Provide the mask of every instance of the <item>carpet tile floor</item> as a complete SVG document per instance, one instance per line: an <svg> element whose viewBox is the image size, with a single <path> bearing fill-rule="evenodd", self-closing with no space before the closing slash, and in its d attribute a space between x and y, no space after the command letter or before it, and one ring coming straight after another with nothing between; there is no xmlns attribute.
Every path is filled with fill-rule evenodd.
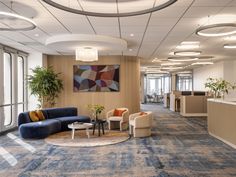
<svg viewBox="0 0 236 177"><path fill-rule="evenodd" d="M48 144L43 140L25 140L21 141L17 131L12 132L6 135L0 136L0 177L58 177L119 177L123 176L132 177L236 177L236 150L216 139L210 136L207 132L207 122L206 118L186 118L182 117L177 113L172 112L157 105L142 105L143 110L150 110L154 112L154 120L152 132L152 136L148 138L132 138L125 142L119 144L100 147L78 148L80 147L60 147Z"/></svg>

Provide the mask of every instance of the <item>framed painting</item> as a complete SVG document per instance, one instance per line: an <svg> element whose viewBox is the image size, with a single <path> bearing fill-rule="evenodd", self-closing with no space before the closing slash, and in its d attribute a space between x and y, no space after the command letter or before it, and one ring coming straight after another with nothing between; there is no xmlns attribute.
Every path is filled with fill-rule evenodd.
<svg viewBox="0 0 236 177"><path fill-rule="evenodd" d="M119 82L120 66L120 65L74 65L73 68L73 84L74 92L118 92L120 88Z"/></svg>

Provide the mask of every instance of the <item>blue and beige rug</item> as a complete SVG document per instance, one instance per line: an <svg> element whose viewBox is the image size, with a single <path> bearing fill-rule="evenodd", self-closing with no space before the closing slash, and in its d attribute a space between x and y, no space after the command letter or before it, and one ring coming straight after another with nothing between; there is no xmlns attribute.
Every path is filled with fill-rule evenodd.
<svg viewBox="0 0 236 177"><path fill-rule="evenodd" d="M88 139L88 137L85 130L76 130L75 133L74 139L72 139L71 135L71 131L61 132L50 136L45 139L45 142L49 144L60 146L69 147L93 147L109 145L120 143L126 141L130 138L128 131L117 131L113 130L109 131L107 130L103 136L102 132L101 131L101 136L98 136L97 131L97 129L93 136L92 130L89 130L90 137Z"/></svg>
<svg viewBox="0 0 236 177"><path fill-rule="evenodd" d="M131 139L122 143L107 146L95 147L62 147L49 144L42 140L35 140L33 141L20 139L17 131L11 133L0 137L0 177L9 177L13 176L26 177L91 177L111 177L115 176L130 177L232 177L236 176L236 150L216 139L208 135L206 118L184 118L179 115L161 107L162 106L146 105L143 109L153 111L155 115L153 129L152 128L153 135L148 138Z"/></svg>

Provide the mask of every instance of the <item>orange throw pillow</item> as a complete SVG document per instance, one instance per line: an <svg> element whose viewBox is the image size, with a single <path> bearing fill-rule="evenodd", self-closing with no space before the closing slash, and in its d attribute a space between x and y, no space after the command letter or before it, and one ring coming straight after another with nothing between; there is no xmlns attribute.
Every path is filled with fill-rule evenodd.
<svg viewBox="0 0 236 177"><path fill-rule="evenodd" d="M118 117L122 116L122 114L127 110L123 110L115 109L113 113L113 116L120 116Z"/></svg>
<svg viewBox="0 0 236 177"><path fill-rule="evenodd" d="M30 111L29 114L29 116L32 122L36 122L39 121L39 118L36 111Z"/></svg>
<svg viewBox="0 0 236 177"><path fill-rule="evenodd" d="M147 113L145 112L140 112L139 114L140 116L145 115L147 115Z"/></svg>
<svg viewBox="0 0 236 177"><path fill-rule="evenodd" d="M38 117L40 121L45 120L45 117L42 111L43 110L37 110L36 112Z"/></svg>

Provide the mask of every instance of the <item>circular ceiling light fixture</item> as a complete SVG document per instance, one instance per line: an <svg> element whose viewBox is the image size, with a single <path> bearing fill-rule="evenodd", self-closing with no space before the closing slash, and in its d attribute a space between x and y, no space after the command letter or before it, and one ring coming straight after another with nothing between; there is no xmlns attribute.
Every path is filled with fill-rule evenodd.
<svg viewBox="0 0 236 177"><path fill-rule="evenodd" d="M161 66L169 66L182 65L182 63L178 62L165 62L167 63L162 63Z"/></svg>
<svg viewBox="0 0 236 177"><path fill-rule="evenodd" d="M100 17L125 17L141 15L150 13L161 10L162 9L166 8L176 2L178 1L176 0L165 0L165 2L159 4L154 6L154 7L141 10L129 12L115 13L104 13L100 12L88 11L72 8L68 6L61 4L63 3L55 2L55 0L41 0L44 2L56 8L69 12L82 15ZM117 5L118 4L114 3L115 7L117 7ZM122 10L120 9L119 9L120 11Z"/></svg>
<svg viewBox="0 0 236 177"><path fill-rule="evenodd" d="M195 61L199 59L198 57L192 56L188 56L186 57L168 57L168 61L177 62L182 62Z"/></svg>
<svg viewBox="0 0 236 177"><path fill-rule="evenodd" d="M184 56L196 56L201 54L201 51L177 51L173 53L175 54L173 55Z"/></svg>
<svg viewBox="0 0 236 177"><path fill-rule="evenodd" d="M229 35L236 34L236 23L218 23L220 24L215 24L207 25L200 27L196 30L196 34L201 36L212 37L226 36Z"/></svg>
<svg viewBox="0 0 236 177"><path fill-rule="evenodd" d="M36 28L36 23L32 20L28 18L17 14L11 13L0 11L0 21L5 27L0 27L0 31L25 31L32 30Z"/></svg>
<svg viewBox="0 0 236 177"><path fill-rule="evenodd" d="M236 44L224 44L224 48L229 49L236 49Z"/></svg>
<svg viewBox="0 0 236 177"><path fill-rule="evenodd" d="M198 62L190 64L194 66L195 65L211 65L215 63L212 62Z"/></svg>
<svg viewBox="0 0 236 177"><path fill-rule="evenodd" d="M55 50L64 54L74 54L74 51L78 48L82 48L86 47L95 48L100 52L118 52L126 51L127 49L127 41L126 41L122 39L108 36L100 35L79 34L65 34L61 35L57 35L50 37L46 40L45 45L50 47Z"/></svg>
<svg viewBox="0 0 236 177"><path fill-rule="evenodd" d="M185 68L180 66L179 67L171 66L165 66L167 67L162 67L161 70L177 70Z"/></svg>

